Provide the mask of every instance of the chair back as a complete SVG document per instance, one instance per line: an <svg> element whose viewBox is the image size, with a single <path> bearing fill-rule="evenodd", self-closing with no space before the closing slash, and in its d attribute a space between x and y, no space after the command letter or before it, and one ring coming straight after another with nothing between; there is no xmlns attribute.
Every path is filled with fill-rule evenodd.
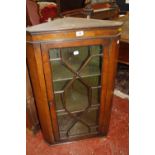
<svg viewBox="0 0 155 155"><path fill-rule="evenodd" d="M39 8L37 3L34 1L30 0L26 0L26 14L27 18L26 16L27 24L27 26L30 26L40 24L40 23Z"/></svg>

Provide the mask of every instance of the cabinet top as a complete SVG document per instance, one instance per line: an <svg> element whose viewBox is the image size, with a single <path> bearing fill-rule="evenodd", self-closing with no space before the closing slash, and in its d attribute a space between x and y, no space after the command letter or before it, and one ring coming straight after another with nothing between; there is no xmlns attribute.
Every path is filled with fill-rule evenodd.
<svg viewBox="0 0 155 155"><path fill-rule="evenodd" d="M104 20L90 19L82 18L66 17L64 18L59 18L52 21L51 21L37 25L33 26L27 28L26 31L32 33L37 33L42 32L53 31L70 30L78 29L83 28L97 28L118 27L122 26L123 22L114 21Z"/></svg>

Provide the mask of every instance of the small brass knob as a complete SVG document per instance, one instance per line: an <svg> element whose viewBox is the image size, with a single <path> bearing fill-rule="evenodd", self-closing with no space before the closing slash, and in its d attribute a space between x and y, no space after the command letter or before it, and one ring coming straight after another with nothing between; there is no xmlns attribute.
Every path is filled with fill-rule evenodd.
<svg viewBox="0 0 155 155"><path fill-rule="evenodd" d="M121 32L122 30L122 28L119 28L118 31Z"/></svg>

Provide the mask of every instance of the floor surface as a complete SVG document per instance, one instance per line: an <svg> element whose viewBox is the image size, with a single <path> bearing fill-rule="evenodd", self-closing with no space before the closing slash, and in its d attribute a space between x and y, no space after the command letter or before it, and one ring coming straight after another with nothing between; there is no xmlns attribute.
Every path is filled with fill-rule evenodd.
<svg viewBox="0 0 155 155"><path fill-rule="evenodd" d="M129 150L128 145L129 145L128 124L129 113L128 100L126 99L122 99L118 97L115 96L113 100L112 114L111 117L109 133L108 133L107 137L93 138L88 139L69 143L51 146L48 145L43 139L41 132L39 132L35 135L34 135L29 131L27 131L26 138L26 151L27 149L26 155L127 155L129 154Z"/></svg>

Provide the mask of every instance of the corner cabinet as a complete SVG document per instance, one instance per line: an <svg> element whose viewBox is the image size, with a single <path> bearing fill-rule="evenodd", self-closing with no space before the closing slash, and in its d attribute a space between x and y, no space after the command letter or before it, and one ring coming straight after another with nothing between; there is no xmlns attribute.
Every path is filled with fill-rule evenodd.
<svg viewBox="0 0 155 155"><path fill-rule="evenodd" d="M107 134L109 125L113 94L115 73L116 73L117 62L120 34L120 30L121 22L109 21L90 19L66 17L27 28L27 63L29 67L32 84L41 127L44 138L50 144L82 139L89 137L99 136L103 136Z"/></svg>

